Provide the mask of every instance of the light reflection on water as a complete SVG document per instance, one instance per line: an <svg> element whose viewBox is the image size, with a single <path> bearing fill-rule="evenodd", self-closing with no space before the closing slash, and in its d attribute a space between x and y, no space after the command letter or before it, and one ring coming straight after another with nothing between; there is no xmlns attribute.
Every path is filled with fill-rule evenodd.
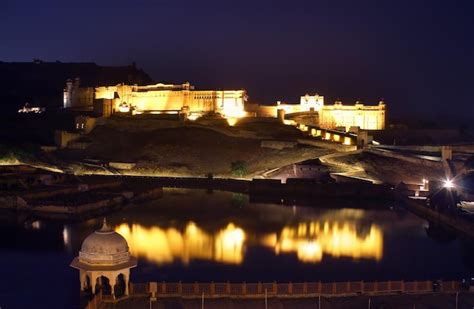
<svg viewBox="0 0 474 309"><path fill-rule="evenodd" d="M292 226L285 226L281 231L259 235L230 223L225 227L213 233L207 232L192 222L188 222L183 230L172 227L166 228L155 226L148 228L138 224L131 225L124 223L115 227L116 231L126 238L132 254L146 259L159 265L179 261L187 266L191 260L206 260L228 264L241 264L245 258L245 246L257 246L270 248L276 255L285 254L296 254L300 262L317 263L323 260L324 255L329 255L333 257L343 257L355 259L369 259L379 261L383 254L383 232L377 225L370 225L369 231L358 231L356 222L349 222L312 221Z"/></svg>
<svg viewBox="0 0 474 309"><path fill-rule="evenodd" d="M277 254L281 252L285 253L292 252L296 252L299 260L303 262L320 262L325 254L335 257L348 257L354 259L358 259L363 258L367 259L380 260L383 254L383 234L381 229L375 225L371 225L368 233L357 232L356 224L352 222L327 222L322 223L318 222L301 223L296 227L284 227L279 236L275 234L266 238L265 245L273 248Z"/></svg>
<svg viewBox="0 0 474 309"><path fill-rule="evenodd" d="M245 232L231 223L228 224L226 228L221 230L214 235L208 234L192 222L189 222L183 231L173 228L161 228L157 226L149 228L144 227L138 224L134 224L130 227L127 223L115 227L116 232L120 233L128 242L132 255L143 257L150 261L160 264L170 263L179 260L184 264L189 264L190 260L196 259L207 260L231 264L240 264L243 260L244 250Z"/></svg>

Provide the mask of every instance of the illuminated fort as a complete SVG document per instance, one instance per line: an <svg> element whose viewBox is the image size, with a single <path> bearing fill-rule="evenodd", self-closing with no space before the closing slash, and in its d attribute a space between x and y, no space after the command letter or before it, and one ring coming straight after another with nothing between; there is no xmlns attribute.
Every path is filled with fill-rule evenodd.
<svg viewBox="0 0 474 309"><path fill-rule="evenodd" d="M161 83L152 85L141 86L120 84L115 86L90 87L80 88L78 81L68 81L64 94L64 108L89 109L93 108L97 104L101 105L101 109L106 111L106 114L115 113L126 113L131 112L132 114L153 113L175 113L194 114L219 113L226 117L230 117L239 118L244 116L244 103L246 100L246 94L245 90L197 90L189 83L185 83L180 85L166 84Z"/></svg>
<svg viewBox="0 0 474 309"><path fill-rule="evenodd" d="M385 127L385 105L384 101L379 101L378 105L365 105L358 101L353 105L343 105L341 101L336 101L334 105L325 105L323 96L317 94L313 95L305 95L300 97L300 104L283 103L279 101L274 105L268 105L246 104L246 110L253 113L259 117L279 117L279 110L281 117L302 114L310 115L313 113L317 118L317 122L320 127L326 129L344 128L347 132L352 127L356 127L367 130L383 130Z"/></svg>
<svg viewBox="0 0 474 309"><path fill-rule="evenodd" d="M385 128L385 104L382 100L376 105L365 105L358 101L353 105L343 105L341 101L336 101L334 105L325 105L323 96L317 94L301 96L299 104L289 104L278 101L275 105L261 105L247 102L247 94L245 90L196 90L194 86L189 83L175 85L161 83L143 86L120 84L114 86L80 87L80 80L68 80L64 92L64 108L89 110L94 109L106 117L116 113L135 115L140 114L179 114L191 120L210 113L219 114L228 119L251 117L290 118L294 116L314 116L314 123L325 129L338 129L342 128L349 132L351 127L357 127L368 130L381 130Z"/></svg>

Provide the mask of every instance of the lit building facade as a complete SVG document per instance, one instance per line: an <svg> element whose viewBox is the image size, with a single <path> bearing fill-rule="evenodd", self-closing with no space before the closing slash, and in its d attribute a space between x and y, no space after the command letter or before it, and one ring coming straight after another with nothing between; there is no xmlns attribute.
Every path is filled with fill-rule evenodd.
<svg viewBox="0 0 474 309"><path fill-rule="evenodd" d="M172 112L199 113L203 114L213 112L219 113L227 117L241 117L245 115L244 108L244 104L247 98L245 90L195 90L191 84L185 83L180 85L166 84L158 84L142 86L121 84L114 86L104 86L92 88L80 88L75 86L73 82L68 82L64 94L64 107L68 108L91 109L95 100L105 100L110 104L113 113L123 112L148 113Z"/></svg>
<svg viewBox="0 0 474 309"><path fill-rule="evenodd" d="M113 86L85 87L79 87L80 80L68 81L64 90L64 107L78 109L93 109L103 116L108 116L114 113L151 114L169 113L184 114L191 120L208 113L217 113L231 120L235 120L247 116L285 118L285 115L302 116L313 116L313 124L318 125L324 129L345 128L346 132L352 127L358 127L365 130L381 130L385 128L385 104L382 100L376 106L366 106L358 101L355 105L343 105L340 101L336 101L334 105L324 105L324 97L318 94L301 96L299 104L293 104L278 102L274 105L268 105L248 104L246 90L196 90L190 83L178 84L157 84L141 86L121 84Z"/></svg>
<svg viewBox="0 0 474 309"><path fill-rule="evenodd" d="M359 127L360 129L371 130L381 130L385 128L385 103L381 100L378 105L372 106L363 105L359 101L354 105L343 105L340 101L336 101L334 105L326 105L320 110L319 121L320 127L328 129L334 129L340 127L344 127L348 132L351 127Z"/></svg>
<svg viewBox="0 0 474 309"><path fill-rule="evenodd" d="M358 127L365 130L381 130L385 128L385 103L381 100L378 105L365 105L358 101L353 105L343 105L341 101L336 101L334 105L324 105L324 96L317 95L309 95L301 96L299 104L295 104L281 103L279 100L276 105L258 105L246 104L246 111L254 114L258 117L280 117L278 111L284 111L283 116L289 116L290 119L296 117L304 115L310 115L317 114L314 123L324 129L334 129L344 127L347 132L352 127Z"/></svg>
<svg viewBox="0 0 474 309"><path fill-rule="evenodd" d="M311 95L307 94L300 97L300 103L298 104L285 103L278 100L276 105L267 105L247 104L245 107L246 111L254 114L258 117L278 117L278 110L284 110L286 114L290 114L306 112L319 112L323 108L324 104L324 96L318 95L319 94Z"/></svg>

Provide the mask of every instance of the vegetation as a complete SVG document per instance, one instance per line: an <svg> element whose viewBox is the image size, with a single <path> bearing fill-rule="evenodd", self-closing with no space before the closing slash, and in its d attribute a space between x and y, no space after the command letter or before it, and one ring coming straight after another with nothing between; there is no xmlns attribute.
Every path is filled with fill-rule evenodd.
<svg viewBox="0 0 474 309"><path fill-rule="evenodd" d="M233 176L242 177L246 175L248 173L247 164L245 161L235 161L231 163L231 172Z"/></svg>
<svg viewBox="0 0 474 309"><path fill-rule="evenodd" d="M28 162L32 160L34 156L38 151L37 147L27 144L27 145L20 147L0 145L0 162L7 164L19 164L22 162Z"/></svg>

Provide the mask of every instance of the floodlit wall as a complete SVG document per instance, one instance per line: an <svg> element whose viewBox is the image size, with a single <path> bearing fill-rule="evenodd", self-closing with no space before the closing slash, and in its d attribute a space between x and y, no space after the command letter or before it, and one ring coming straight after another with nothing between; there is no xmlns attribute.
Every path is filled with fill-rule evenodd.
<svg viewBox="0 0 474 309"><path fill-rule="evenodd" d="M307 94L303 96L301 96L300 101L301 111L309 111L312 109L317 112L318 112L323 108L324 104L324 97L317 94L315 95L311 95Z"/></svg>
<svg viewBox="0 0 474 309"><path fill-rule="evenodd" d="M140 86L120 85L108 87L99 87L95 88L95 99L115 99L113 109L115 112L119 112L120 106L125 104L131 107L138 112L167 111L179 111L186 109L190 112L217 112L230 117L240 117L244 115L244 102L246 98L246 94L245 90L195 90L189 83L179 85L170 85L160 84L145 86Z"/></svg>
<svg viewBox="0 0 474 309"><path fill-rule="evenodd" d="M321 109L320 116L320 127L328 129L334 129L337 127L345 127L347 132L352 127L357 127L368 130L381 130L385 128L385 105L382 100L377 106L368 106L358 103L354 105L344 105L340 102L337 102L333 105L326 105Z"/></svg>

